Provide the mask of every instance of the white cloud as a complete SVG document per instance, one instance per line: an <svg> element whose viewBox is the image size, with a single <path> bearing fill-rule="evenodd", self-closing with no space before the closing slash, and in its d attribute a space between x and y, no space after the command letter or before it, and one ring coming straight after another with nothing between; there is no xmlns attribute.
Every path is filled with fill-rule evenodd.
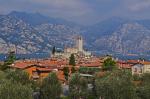
<svg viewBox="0 0 150 99"><path fill-rule="evenodd" d="M149 18L150 16L149 11L148 11L150 8L150 0L0 0L0 12L1 14L5 13L5 14L13 10L19 11L32 12L38 12L51 17L57 17L66 19L77 22L82 24L83 23L88 24L95 23L99 20L107 19L108 18L114 16L134 18Z"/></svg>
<svg viewBox="0 0 150 99"><path fill-rule="evenodd" d="M150 8L150 0L134 0L134 4L133 2L129 7L130 10L133 11L137 12L140 11L145 10Z"/></svg>
<svg viewBox="0 0 150 99"><path fill-rule="evenodd" d="M30 0L32 3L37 4L42 6L41 11L43 9L44 9L43 5L44 7L45 5L45 12L49 11L47 12L53 12L61 14L62 13L68 14L70 16L81 16L91 12L92 10L89 6L88 8L88 3L84 2L81 0Z"/></svg>

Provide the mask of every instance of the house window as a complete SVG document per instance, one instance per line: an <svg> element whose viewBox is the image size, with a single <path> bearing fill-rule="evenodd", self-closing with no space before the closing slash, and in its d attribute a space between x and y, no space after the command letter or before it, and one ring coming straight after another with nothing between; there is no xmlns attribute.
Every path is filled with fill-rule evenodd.
<svg viewBox="0 0 150 99"><path fill-rule="evenodd" d="M32 78L34 79L38 79L39 77L39 76L38 72L34 71L32 73Z"/></svg>
<svg viewBox="0 0 150 99"><path fill-rule="evenodd" d="M33 76L37 76L39 74L35 71L32 72Z"/></svg>
<svg viewBox="0 0 150 99"><path fill-rule="evenodd" d="M134 68L134 72L137 72L137 68Z"/></svg>
<svg viewBox="0 0 150 99"><path fill-rule="evenodd" d="M140 68L139 73L142 73L142 69L141 70Z"/></svg>

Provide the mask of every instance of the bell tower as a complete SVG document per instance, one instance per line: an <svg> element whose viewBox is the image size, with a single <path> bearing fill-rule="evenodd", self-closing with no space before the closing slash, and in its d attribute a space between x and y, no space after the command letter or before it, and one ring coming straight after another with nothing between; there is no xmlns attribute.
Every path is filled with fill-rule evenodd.
<svg viewBox="0 0 150 99"><path fill-rule="evenodd" d="M78 36L76 40L76 46L79 52L83 52L83 38L80 36Z"/></svg>

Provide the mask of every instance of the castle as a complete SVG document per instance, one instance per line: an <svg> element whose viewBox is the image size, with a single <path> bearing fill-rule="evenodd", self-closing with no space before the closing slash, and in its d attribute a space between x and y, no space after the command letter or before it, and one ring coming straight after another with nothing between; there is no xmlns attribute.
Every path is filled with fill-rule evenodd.
<svg viewBox="0 0 150 99"><path fill-rule="evenodd" d="M76 39L76 43L74 47L66 47L64 48L64 52L56 52L54 56L53 54L53 57L60 57L69 58L71 54L74 54L78 56L86 57L90 57L92 55L91 52L85 51L83 48L83 38L80 36L79 35Z"/></svg>

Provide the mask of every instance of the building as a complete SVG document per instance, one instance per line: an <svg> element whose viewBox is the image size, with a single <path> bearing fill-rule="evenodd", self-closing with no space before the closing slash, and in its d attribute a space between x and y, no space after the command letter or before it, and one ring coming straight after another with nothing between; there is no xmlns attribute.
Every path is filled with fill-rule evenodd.
<svg viewBox="0 0 150 99"><path fill-rule="evenodd" d="M65 46L64 51L60 52L56 52L54 56L53 54L53 57L63 57L68 58L72 55L70 54L74 54L78 56L89 57L92 55L91 52L85 51L83 48L83 38L80 36L79 35L76 39L76 43L75 46L70 48L71 47L66 47Z"/></svg>
<svg viewBox="0 0 150 99"><path fill-rule="evenodd" d="M136 74L140 75L144 73L143 71L144 65L142 64L137 64L133 66L132 67L132 75Z"/></svg>
<svg viewBox="0 0 150 99"><path fill-rule="evenodd" d="M150 62L142 61L138 63L133 66L132 67L132 74L140 74L138 75L145 73L150 73Z"/></svg>
<svg viewBox="0 0 150 99"><path fill-rule="evenodd" d="M48 59L44 60L19 60L14 62L11 66L11 68L16 69L23 70L29 74L29 78L34 80L41 79L41 80L49 75L49 73L54 72L56 73L60 81L64 82L65 81L64 76L62 70L63 66L66 66L67 63L66 60L60 59L62 60L56 59L58 60L54 59Z"/></svg>
<svg viewBox="0 0 150 99"><path fill-rule="evenodd" d="M118 68L121 69L127 69L131 70L132 66L133 66L138 63L127 62L129 61L118 60L117 63Z"/></svg>
<svg viewBox="0 0 150 99"><path fill-rule="evenodd" d="M80 36L78 36L76 42L76 47L79 52L83 52L83 38Z"/></svg>

